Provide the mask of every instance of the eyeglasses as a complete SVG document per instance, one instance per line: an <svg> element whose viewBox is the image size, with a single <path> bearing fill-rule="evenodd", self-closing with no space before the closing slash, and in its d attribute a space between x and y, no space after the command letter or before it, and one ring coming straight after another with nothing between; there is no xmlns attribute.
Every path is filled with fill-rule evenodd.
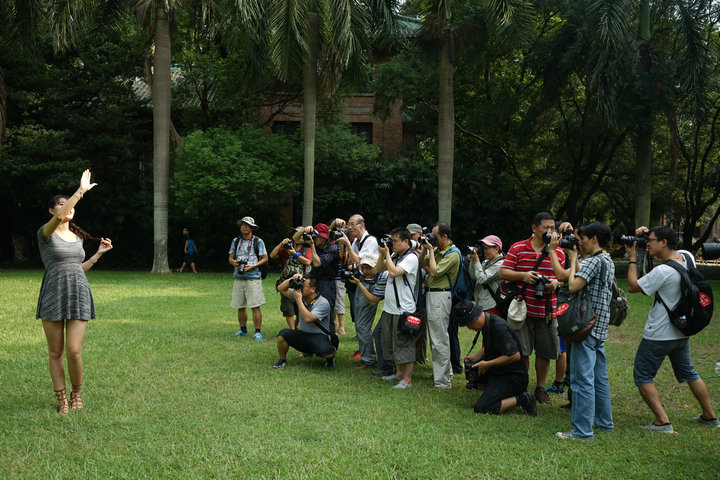
<svg viewBox="0 0 720 480"><path fill-rule="evenodd" d="M660 241L660 239L656 238L647 238L647 242L654 241Z"/></svg>

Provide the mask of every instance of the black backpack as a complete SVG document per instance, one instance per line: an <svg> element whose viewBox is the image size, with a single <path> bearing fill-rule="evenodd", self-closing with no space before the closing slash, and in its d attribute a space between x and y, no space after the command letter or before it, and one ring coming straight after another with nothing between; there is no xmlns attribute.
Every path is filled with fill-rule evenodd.
<svg viewBox="0 0 720 480"><path fill-rule="evenodd" d="M681 291L680 300L674 310L670 310L657 292L654 300L661 303L667 311L671 322L686 335L690 336L699 332L708 325L712 317L714 305L711 285L694 265L689 254L682 252L686 260L687 269L675 260L668 260L663 263L677 270L681 277L680 287Z"/></svg>

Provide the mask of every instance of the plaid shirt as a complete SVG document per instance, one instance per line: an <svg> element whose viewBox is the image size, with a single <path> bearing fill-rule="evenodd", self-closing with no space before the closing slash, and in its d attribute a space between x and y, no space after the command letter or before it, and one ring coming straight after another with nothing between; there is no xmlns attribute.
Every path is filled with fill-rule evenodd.
<svg viewBox="0 0 720 480"><path fill-rule="evenodd" d="M593 309L598 318L596 323L591 333L598 341L606 341L608 334L608 329L610 314L610 302L612 298L612 283L614 276L615 268L610 256L606 251L586 259L580 271L576 273L576 277L582 278L588 283L585 287L589 293ZM604 262L606 266L605 278L601 280L601 262Z"/></svg>

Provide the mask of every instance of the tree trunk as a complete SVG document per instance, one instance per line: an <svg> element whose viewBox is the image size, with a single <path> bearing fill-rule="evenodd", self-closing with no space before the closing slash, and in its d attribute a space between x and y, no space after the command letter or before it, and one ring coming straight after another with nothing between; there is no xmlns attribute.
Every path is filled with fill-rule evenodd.
<svg viewBox="0 0 720 480"><path fill-rule="evenodd" d="M303 205L302 226L313 225L314 180L315 134L317 101L317 66L319 45L318 18L316 13L308 13L309 51L309 57L303 71L303 126L304 148L304 182Z"/></svg>
<svg viewBox="0 0 720 480"><path fill-rule="evenodd" d="M650 227L652 184L652 153L653 113L651 108L647 107L650 102L644 102L643 123L638 125L636 136L636 177L635 200L635 227L644 226ZM640 13L639 52L638 61L641 78L649 75L652 65L652 51L650 45L651 36L649 14L649 0L642 0Z"/></svg>
<svg viewBox="0 0 720 480"><path fill-rule="evenodd" d="M438 136L438 217L439 221L451 224L453 189L454 143L454 102L453 79L452 46L452 29L446 25L443 30L442 47L439 75Z"/></svg>
<svg viewBox="0 0 720 480"><path fill-rule="evenodd" d="M154 252L152 273L170 273L167 252L168 238L168 195L169 173L169 141L170 127L171 85L170 74L171 52L170 27L167 13L162 6L158 6L157 10L152 90L153 122L153 169L154 191Z"/></svg>

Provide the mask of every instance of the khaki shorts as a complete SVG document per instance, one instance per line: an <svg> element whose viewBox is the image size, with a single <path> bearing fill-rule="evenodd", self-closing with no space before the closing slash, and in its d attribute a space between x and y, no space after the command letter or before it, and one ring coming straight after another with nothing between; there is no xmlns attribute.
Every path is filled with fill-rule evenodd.
<svg viewBox="0 0 720 480"><path fill-rule="evenodd" d="M265 299L262 287L262 280L246 280L234 279L231 303L231 308L235 309L260 307L265 304Z"/></svg>

